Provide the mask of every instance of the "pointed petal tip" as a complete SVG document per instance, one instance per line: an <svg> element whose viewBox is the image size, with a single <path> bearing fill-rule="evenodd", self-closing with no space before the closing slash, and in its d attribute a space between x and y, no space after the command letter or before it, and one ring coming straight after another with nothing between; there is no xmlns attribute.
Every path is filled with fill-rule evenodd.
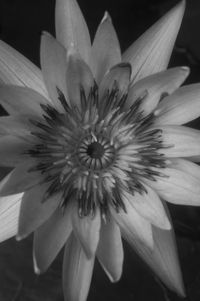
<svg viewBox="0 0 200 301"><path fill-rule="evenodd" d="M155 226L163 230L170 231L172 228L171 222L170 221L166 215L163 219L162 224L159 224L159 226Z"/></svg>
<svg viewBox="0 0 200 301"><path fill-rule="evenodd" d="M171 230L172 228L172 226L168 218L166 218L165 225L165 229L167 230Z"/></svg>
<svg viewBox="0 0 200 301"><path fill-rule="evenodd" d="M171 231L173 227L172 223L165 209L165 213L163 217L163 228L162 229L167 231Z"/></svg>
<svg viewBox="0 0 200 301"><path fill-rule="evenodd" d="M187 297L187 294L185 288L183 284L182 283L180 287L177 292L177 293L180 297L185 298Z"/></svg>
<svg viewBox="0 0 200 301"><path fill-rule="evenodd" d="M84 61L89 62L91 43L90 36L86 22L84 17L79 6L78 2L76 1L57 0L56 2L55 17L56 37L59 42L67 49L68 49L71 42L73 42L80 54Z"/></svg>
<svg viewBox="0 0 200 301"><path fill-rule="evenodd" d="M121 279L122 271L122 265L121 268L120 273L119 270L116 274L116 272L112 273L108 270L110 269L107 269L105 265L101 262L100 258L98 258L101 265L102 265L102 267L107 276L111 283L115 283L119 281ZM98 257L98 253L97 256Z"/></svg>
<svg viewBox="0 0 200 301"><path fill-rule="evenodd" d="M185 9L186 5L186 0L181 0L183 1L179 1L174 7L172 7L171 11L168 12L174 12L182 14L184 14Z"/></svg>
<svg viewBox="0 0 200 301"><path fill-rule="evenodd" d="M110 14L109 15L108 11L105 11L104 15L102 19L101 24L105 22L112 22L112 20Z"/></svg>
<svg viewBox="0 0 200 301"><path fill-rule="evenodd" d="M186 298L187 296L186 290L184 285L183 280L182 278L178 279L175 279L174 283L173 281L173 286L171 288L169 287L170 289L176 293L178 297L182 298Z"/></svg>
<svg viewBox="0 0 200 301"><path fill-rule="evenodd" d="M180 1L177 5L173 7L165 14L155 23L128 48L123 55L122 58L123 62L129 60L134 67L133 71L132 78L135 82L142 78L155 73L165 70L167 67L169 62L176 38L180 28L185 9L185 1Z"/></svg>
<svg viewBox="0 0 200 301"><path fill-rule="evenodd" d="M183 66L180 68L184 71L190 72L190 68L187 66Z"/></svg>
<svg viewBox="0 0 200 301"><path fill-rule="evenodd" d="M186 1L184 0L181 1L176 4L178 5L176 5L169 10L167 14L166 12L166 16L170 18L170 17L174 18L174 20L176 19L179 23L179 27L180 27L184 14L186 5Z"/></svg>
<svg viewBox="0 0 200 301"><path fill-rule="evenodd" d="M45 36L52 37L50 33L44 30L41 32L42 37L43 36Z"/></svg>
<svg viewBox="0 0 200 301"><path fill-rule="evenodd" d="M36 275L41 275L41 271L35 266L34 267L34 271Z"/></svg>
<svg viewBox="0 0 200 301"><path fill-rule="evenodd" d="M33 261L34 271L36 275L40 275L41 274L41 270L38 268L35 256L33 253Z"/></svg>
<svg viewBox="0 0 200 301"><path fill-rule="evenodd" d="M181 69L179 70L181 70L183 75L185 79L184 78L184 82L189 75L190 73L190 68L187 66L183 66L179 68Z"/></svg>
<svg viewBox="0 0 200 301"><path fill-rule="evenodd" d="M114 276L111 276L110 274L110 278L108 274L108 276L110 280L112 283L118 283L116 282L120 281L122 275L123 265L121 266L121 270L119 274Z"/></svg>
<svg viewBox="0 0 200 301"><path fill-rule="evenodd" d="M119 275L119 276L114 278L107 270L106 273L106 274L109 279L111 283L115 283L119 281L121 277L121 275Z"/></svg>
<svg viewBox="0 0 200 301"><path fill-rule="evenodd" d="M186 6L186 0L183 0L179 2L178 5L182 7L184 10Z"/></svg>
<svg viewBox="0 0 200 301"><path fill-rule="evenodd" d="M17 234L15 237L16 241L19 242L22 240L23 240L24 237Z"/></svg>

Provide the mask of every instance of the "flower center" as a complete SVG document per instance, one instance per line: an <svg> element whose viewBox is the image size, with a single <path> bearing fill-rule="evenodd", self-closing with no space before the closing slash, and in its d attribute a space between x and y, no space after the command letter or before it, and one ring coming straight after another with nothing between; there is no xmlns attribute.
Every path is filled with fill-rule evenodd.
<svg viewBox="0 0 200 301"><path fill-rule="evenodd" d="M102 145L98 142L94 142L89 145L88 146L86 151L87 155L91 157L91 158L98 159L102 158L102 157L104 154L105 150L103 146L104 145Z"/></svg>
<svg viewBox="0 0 200 301"><path fill-rule="evenodd" d="M35 158L36 165L32 170L40 171L44 181L49 182L48 196L58 191L62 192L61 206L65 207L70 200L76 201L80 216L92 215L98 207L104 216L112 205L117 211L121 209L126 211L123 199L125 191L133 194L137 192L143 194L145 190L143 179L147 179L155 181L157 176L163 176L162 170L166 165L166 159L162 153L162 148L164 148L161 130L151 128L155 117L153 113L146 116L140 107L142 102L146 96L137 99L129 109L125 109L126 94L120 95L117 83L112 90L108 90L99 101L97 92L93 87L87 99L82 90L80 107L70 107L59 89L58 98L65 109L62 114L50 105L41 105L44 112L42 122L31 120L32 125L36 126L36 131L31 133L38 139L38 144L27 153Z"/></svg>
<svg viewBox="0 0 200 301"><path fill-rule="evenodd" d="M78 150L77 148L78 161L80 162L81 166L86 167L88 170L99 171L106 168L113 163L115 152L114 148L106 138L101 136L97 136L97 138L93 133L92 135L85 137L79 145Z"/></svg>

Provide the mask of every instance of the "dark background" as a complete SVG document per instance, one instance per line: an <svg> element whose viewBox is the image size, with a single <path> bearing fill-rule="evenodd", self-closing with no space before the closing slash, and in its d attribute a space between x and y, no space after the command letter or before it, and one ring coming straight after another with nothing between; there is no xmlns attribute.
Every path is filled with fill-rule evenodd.
<svg viewBox="0 0 200 301"><path fill-rule="evenodd" d="M39 276L34 275L32 265L32 237L18 243L13 238L0 245L0 301L62 301L61 280L62 253L46 274ZM7 42L26 56L39 66L39 48L41 31L45 30L54 34L54 0L0 0L0 38ZM78 0L79 4L86 18L92 37L106 9L111 15L123 50L127 48L130 44L172 6L178 2L174 0L106 0L97 1L93 0ZM121 280L116 284L111 284L97 263L95 269L88 301L107 301L112 299L118 301L122 300L131 301L177 301L181 299L163 287L129 248L125 244L125 253L124 272ZM200 212L198 208L170 206L177 238L180 259L187 292L188 296L186 300L195 301L200 301ZM200 81L200 0L188 0L182 27L169 66L186 65L191 67L191 74L187 81L189 83ZM191 126L199 128L200 123L197 119Z"/></svg>

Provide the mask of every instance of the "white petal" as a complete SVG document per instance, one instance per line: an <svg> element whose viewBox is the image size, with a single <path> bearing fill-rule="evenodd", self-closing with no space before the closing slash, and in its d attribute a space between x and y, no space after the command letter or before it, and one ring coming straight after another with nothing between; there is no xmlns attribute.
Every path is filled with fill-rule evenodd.
<svg viewBox="0 0 200 301"><path fill-rule="evenodd" d="M56 0L56 13L55 17L56 27L56 37L61 44L67 49L68 49L72 43L80 54L83 60L88 63L90 58L91 45L89 32L88 31L87 25L85 21L81 11L76 1L77 0Z"/></svg>
<svg viewBox="0 0 200 301"><path fill-rule="evenodd" d="M175 238L173 230L163 230L153 226L153 230L154 246L153 250L148 248L137 239L139 238L132 239L132 236L128 236L128 235L124 233L124 238L130 243L133 248L138 254L150 267L161 280L172 290L177 292L181 297L185 296L184 287L178 259Z"/></svg>
<svg viewBox="0 0 200 301"><path fill-rule="evenodd" d="M0 82L11 85L10 84L28 87L38 92L46 98L48 94L45 87L40 69L30 61L17 51L2 41L0 41Z"/></svg>
<svg viewBox="0 0 200 301"><path fill-rule="evenodd" d="M169 124L176 125L180 125L188 122L200 116L200 84L193 84L182 87L176 91L170 96L163 99L158 106L156 114L158 115L156 120L156 124L164 125Z"/></svg>
<svg viewBox="0 0 200 301"><path fill-rule="evenodd" d="M14 195L5 197L0 197L0 242L1 242L15 235L16 235L18 227L19 212L20 210L21 201L23 194L18 194Z"/></svg>
<svg viewBox="0 0 200 301"><path fill-rule="evenodd" d="M59 100L59 95L58 88L60 92L61 91L66 100L67 98L66 75L66 51L64 47L55 39L49 34L44 32L41 39L40 60L45 83L50 97L52 101L56 108L62 112L64 109Z"/></svg>
<svg viewBox="0 0 200 301"><path fill-rule="evenodd" d="M180 3L173 8L165 15L159 20L149 29L134 43L129 47L122 57L123 61L131 63L133 70L132 74L132 78L136 81L149 75L160 71L165 70L168 64L175 41L179 30L183 15L185 7L185 1L181 1Z"/></svg>
<svg viewBox="0 0 200 301"><path fill-rule="evenodd" d="M167 201L175 204L179 204L195 206L200 206L200 190L199 179L194 176L193 175L181 170L173 168L173 163L171 168L164 168L160 170L161 176L156 176L156 181L148 181L148 185L154 189L155 189L159 196Z"/></svg>
<svg viewBox="0 0 200 301"><path fill-rule="evenodd" d="M17 165L18 164L23 163L25 157L23 154L24 151L27 150L28 146L29 146L27 142L26 142L20 138L12 136L8 135L10 136L1 136L0 139L0 158L1 166L9 166L13 167Z"/></svg>
<svg viewBox="0 0 200 301"><path fill-rule="evenodd" d="M155 191L149 187L145 185L144 186L146 190L147 191L141 194L140 194L136 192L134 195L128 195L128 199L130 203L140 215L146 219L152 224L160 228L168 230L172 227L171 226L167 216L165 210L159 197Z"/></svg>
<svg viewBox="0 0 200 301"><path fill-rule="evenodd" d="M57 193L48 198L44 200L46 191L50 185L44 184L42 185L38 185L27 192L23 195L20 211L18 234L17 236L19 240L24 238L40 226L51 216L58 206L60 201L61 195Z"/></svg>
<svg viewBox="0 0 200 301"><path fill-rule="evenodd" d="M41 104L47 104L48 102L49 101L36 91L29 88L9 85L1 85L0 88L0 103L10 115L13 115L26 114L30 116L40 116L44 113L40 105Z"/></svg>
<svg viewBox="0 0 200 301"><path fill-rule="evenodd" d="M42 178L38 172L29 172L30 166L31 168L31 162L29 165L26 161L18 165L0 182L0 195L3 196L20 193L36 185L42 181Z"/></svg>
<svg viewBox="0 0 200 301"><path fill-rule="evenodd" d="M160 126L157 128L161 129L162 133L163 140L163 144L165 148L160 149L159 152L164 154L168 157L185 157L196 156L200 154L200 131L198 130L183 126L171 126L165 125L167 126Z"/></svg>
<svg viewBox="0 0 200 301"><path fill-rule="evenodd" d="M99 244L97 251L97 257L106 273L111 281L114 282L118 281L120 279L122 272L123 263L124 255L122 242L120 230L118 225L114 222L112 218L111 219L107 219L105 223L103 222L102 221Z"/></svg>
<svg viewBox="0 0 200 301"><path fill-rule="evenodd" d="M96 212L94 216L89 215L87 216L80 217L78 214L78 209L76 205L73 209L72 214L72 223L75 235L77 236L77 238L80 242L84 251L85 251L87 257L90 258L95 255L96 250L99 240L100 224L101 226L100 214L99 210L96 210Z"/></svg>
<svg viewBox="0 0 200 301"><path fill-rule="evenodd" d="M180 170L193 176L199 180L200 180L200 167L199 165L184 159L180 158L173 158L169 160L171 161L171 166L176 169Z"/></svg>
<svg viewBox="0 0 200 301"><path fill-rule="evenodd" d="M119 98L128 92L128 89L130 81L131 72L131 68L130 64L122 63L120 63L111 68L105 75L102 80L99 86L99 98L100 100L104 98L107 100L105 96L106 96L113 91L112 90L118 89L119 90L118 94L118 98Z"/></svg>
<svg viewBox="0 0 200 301"><path fill-rule="evenodd" d="M59 252L66 242L70 235L72 230L71 219L70 217L71 211L69 207L66 207L64 213L61 208L57 208L50 218L35 231L34 236L33 251L35 270L36 273L41 273L47 270L47 269L51 264L56 257Z"/></svg>
<svg viewBox="0 0 200 301"><path fill-rule="evenodd" d="M66 77L68 93L70 102L72 107L75 105L79 107L80 107L81 97L82 97L81 92L81 91L85 93L86 100L91 92L91 90L94 86L94 79L91 71L89 67L81 58L79 54L75 51L74 47L71 47L68 52L67 55L67 68Z"/></svg>
<svg viewBox="0 0 200 301"><path fill-rule="evenodd" d="M97 30L92 46L91 57L91 61L90 65L96 80L98 84L99 83L106 72L113 66L121 62L121 54L119 42L114 27L113 27L111 18L107 12L106 12Z"/></svg>
<svg viewBox="0 0 200 301"><path fill-rule="evenodd" d="M144 78L135 83L130 89L129 92L127 102L126 102L128 106L132 105L146 90L148 93L147 97L142 101L140 106L141 110L143 110L145 115L151 113L157 106L160 100L166 93L170 94L176 90L185 80L189 73L189 68L185 67L175 67L177 68L172 68L165 71L162 71Z"/></svg>
<svg viewBox="0 0 200 301"><path fill-rule="evenodd" d="M123 198L123 201L126 208L126 213L122 210L118 213L116 212L114 208L110 207L111 213L116 222L119 226L121 230L131 237L132 234L133 240L136 235L140 241L144 244L148 246L150 249L153 248L153 244L152 229L151 224L139 214L137 212L130 204L128 200L125 198Z"/></svg>
<svg viewBox="0 0 200 301"><path fill-rule="evenodd" d="M91 281L94 263L94 258L90 259L87 258L79 242L72 234L66 245L65 250L63 268L63 287L65 300L70 301L86 301Z"/></svg>
<svg viewBox="0 0 200 301"><path fill-rule="evenodd" d="M27 115L23 115L19 114L20 115L10 116L6 116L0 117L0 135L11 135L18 136L23 138L24 136L29 135L31 130L33 130L33 127L29 121Z"/></svg>

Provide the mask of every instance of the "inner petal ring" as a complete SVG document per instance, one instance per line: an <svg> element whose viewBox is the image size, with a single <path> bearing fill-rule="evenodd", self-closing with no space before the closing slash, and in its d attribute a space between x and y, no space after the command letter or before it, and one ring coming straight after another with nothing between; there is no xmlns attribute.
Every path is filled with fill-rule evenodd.
<svg viewBox="0 0 200 301"><path fill-rule="evenodd" d="M113 163L115 156L115 150L113 145L111 145L108 139L102 136L97 137L93 134L84 138L79 145L77 149L78 161L79 159L80 164L90 170L99 170L104 169L108 167Z"/></svg>

